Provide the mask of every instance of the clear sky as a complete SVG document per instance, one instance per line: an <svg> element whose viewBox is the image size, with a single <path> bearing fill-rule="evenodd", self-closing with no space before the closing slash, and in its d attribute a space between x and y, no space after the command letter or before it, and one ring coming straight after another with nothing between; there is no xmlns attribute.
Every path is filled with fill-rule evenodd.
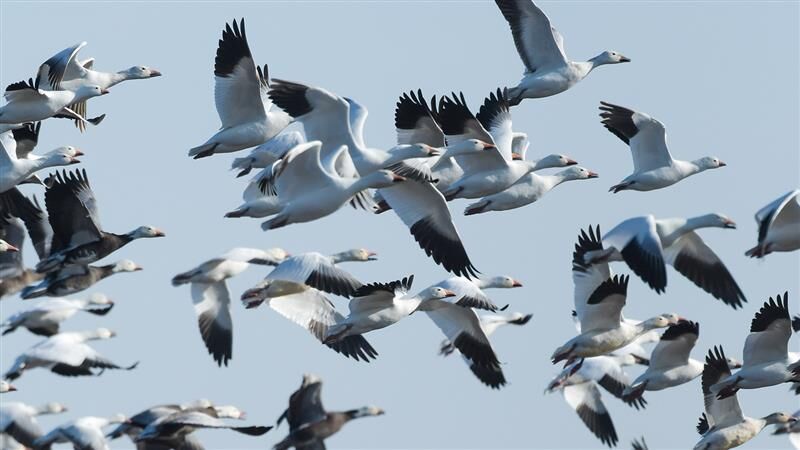
<svg viewBox="0 0 800 450"><path fill-rule="evenodd" d="M164 77L118 85L109 96L90 101L90 113L108 113L105 122L81 134L64 120L43 124L39 152L70 143L84 149L83 163L98 198L104 229L122 233L146 223L165 229L167 238L135 242L107 259L133 258L145 271L119 275L76 297L102 290L118 302L108 316L78 315L64 326L68 331L107 326L119 332L117 338L92 345L119 364L142 361L134 372L108 372L97 378L68 379L36 369L18 381L21 392L1 397L35 404L56 399L72 408L69 414L41 419L47 427L81 415L131 414L157 403L185 402L202 396L248 410L250 423L273 423L306 371L324 377L323 402L332 411L374 404L386 409L386 416L355 421L327 443L332 448L602 448L558 394L541 394L556 370L547 357L575 333L569 314L572 308L571 253L579 228L598 223L606 230L627 217L651 213L663 218L723 212L738 222L738 230L709 229L699 232L735 275L750 303L734 312L670 269L667 293L659 297L636 278L631 281L626 314L640 319L671 310L701 323L701 335L693 356L699 360L710 346L722 343L729 354L739 356L752 316L768 297L788 290L793 312L800 303L798 254L774 254L763 260L748 260L743 252L756 243L755 210L799 185L798 2L542 2L541 6L564 36L568 56L581 61L609 48L631 57L631 64L602 67L569 92L541 100L527 100L513 110L514 129L530 134L529 158L563 152L601 175L599 179L564 184L538 203L519 210L463 217L464 200L450 205L472 261L485 275L508 274L524 282L524 289L492 292L496 302L535 316L525 328L503 329L492 339L510 385L496 392L479 383L460 360L436 355L443 335L421 314L367 336L381 357L370 365L345 359L315 342L309 334L266 308L247 311L234 302L234 357L229 368L217 368L201 343L187 287L172 288L170 277L234 246L282 247L293 253L366 247L379 253L379 261L346 266L363 281L388 281L414 273L419 290L449 276L418 248L402 222L391 213L376 216L347 208L319 221L263 233L255 220L222 218L224 213L238 205L245 182L228 170L232 154L196 161L185 156L188 149L205 141L220 126L213 102L213 63L217 42L226 21L245 16L250 47L258 63L269 63L271 76L317 84L369 107L367 144L385 149L394 143L393 108L401 92L422 87L427 95L463 90L474 112L491 89L516 83L523 71L506 23L493 2L170 2L3 2L0 8L0 81L5 85L33 75L40 63L59 50L83 40L89 43L80 56L95 56L97 70L119 70L142 63L162 70ZM628 148L600 125L597 107L602 99L648 112L668 126L673 156L687 160L715 154L729 165L656 192L610 194L606 190L633 170ZM694 427L703 407L699 379L668 391L647 393L648 408L639 412L604 394L623 448L643 434L652 448L688 448L698 440ZM745 414L759 417L777 410L795 411L799 403L785 385L738 394ZM257 439L223 431L199 433L208 448L266 448L284 437L285 427ZM19 353L39 339L19 331L0 340L0 369L5 371ZM256 266L228 284L234 298L267 273ZM764 432L748 448L788 448L788 440ZM3 318L27 305L14 297L0 302ZM34 252L26 245L26 260L33 265ZM116 441L113 447L131 448L129 441ZM335 299L336 305L346 312L346 300Z"/></svg>

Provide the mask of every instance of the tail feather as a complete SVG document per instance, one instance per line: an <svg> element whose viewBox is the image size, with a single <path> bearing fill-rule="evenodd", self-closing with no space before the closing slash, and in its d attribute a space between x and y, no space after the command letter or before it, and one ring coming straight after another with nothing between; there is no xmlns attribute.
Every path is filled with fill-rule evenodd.
<svg viewBox="0 0 800 450"><path fill-rule="evenodd" d="M467 216L486 212L486 208L491 204L491 200L481 200L481 201L468 205L464 211L464 215Z"/></svg>
<svg viewBox="0 0 800 450"><path fill-rule="evenodd" d="M212 156L214 153L214 151L218 144L216 143L206 143L204 144L190 149L188 155L196 159Z"/></svg>

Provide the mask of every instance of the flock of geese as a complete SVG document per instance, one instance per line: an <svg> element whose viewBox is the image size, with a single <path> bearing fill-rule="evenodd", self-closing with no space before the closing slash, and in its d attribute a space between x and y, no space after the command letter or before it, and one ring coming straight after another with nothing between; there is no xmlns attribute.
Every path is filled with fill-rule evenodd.
<svg viewBox="0 0 800 450"><path fill-rule="evenodd" d="M347 263L375 261L376 253L359 247L331 255L314 252L291 254L283 249L234 248L172 277L174 287L188 284L202 342L219 366L231 364L234 330L227 280L254 266L270 266L265 278L239 295L245 309L266 307L308 331L321 344L349 359L368 363L379 355L365 336L422 311L444 335L440 354L458 353L474 376L489 388L501 389L507 381L489 337L503 325L526 325L533 315L507 312L492 301L489 290L522 287L512 276L482 276L457 230L447 202L470 198L464 216L508 210L532 204L565 181L595 179L598 175L564 154L529 158L527 134L512 129L512 109L526 100L555 95L573 87L599 66L632 61L616 51L605 51L587 61L570 61L564 50L563 38L531 0L496 0L525 68L518 86L492 90L477 108L471 108L463 92L427 98L420 89L400 95L395 112L397 145L389 149L370 148L364 140L365 106L317 86L270 78L267 65L256 65L247 39L244 19L226 24L216 52L214 97L222 129L188 152L194 159L252 149L232 162L239 177L255 172L242 195L244 202L225 217L262 219L263 231L319 220L348 204L375 214L397 214L423 252L453 276L428 287L414 286L414 276L363 283L346 271ZM106 316L115 305L105 294L80 294L109 276L143 269L131 260L99 263L135 240L165 236L156 226L142 225L120 235L101 227L101 214L86 170L64 169L44 175L43 169L78 164L83 151L70 145L34 154L44 120L67 117L81 130L99 125L105 116L87 117L87 102L126 80L156 78L162 73L144 65L113 73L94 69L95 60L78 58L85 42L63 50L41 64L35 77L7 86L0 121L0 296L50 297L2 320L3 336L23 328L43 339L17 356L0 385L3 395L0 418L3 448L48 449L63 442L81 450L107 450L110 441L127 435L139 449L203 449L193 432L199 429L226 429L252 436L263 435L273 427L235 424L246 417L238 408L201 399L189 403L157 405L127 417L80 417L43 432L35 417L68 411L61 403L33 406L5 399L35 388L19 383L25 372L39 367L61 376L86 376L136 368L138 363L120 364L95 351L90 342L115 337L113 330L63 331L61 325L80 312ZM645 407L644 392L671 389L700 377L705 408L697 426L699 450L728 449L744 444L770 425L800 448L798 417L781 411L758 419L745 416L737 400L736 391L792 383L794 394L800 394L800 353L787 351L789 338L800 329L800 317L790 317L788 291L768 299L754 316L744 342L742 362L728 356L721 345L708 350L705 361L690 358L701 329L688 313L666 312L639 321L623 315L629 283L639 280L659 294L667 291L669 267L730 308L740 308L747 299L725 264L700 236L703 228L736 229L731 218L714 213L684 218L632 217L602 233L599 225L580 230L572 256L576 335L553 350L552 363L564 363L545 391L560 393L592 434L611 448L619 440L600 389L637 409ZM665 188L696 174L726 166L717 156L675 160L667 147L665 125L643 112L601 101L601 124L631 148L633 172L609 189L615 193L626 190L647 191ZM324 441L353 419L384 414L375 406L328 413L321 404L321 378L307 373L275 426L287 421L289 430L273 448L324 449ZM800 248L800 189L776 198L755 214L759 229L756 243L745 255L759 258ZM21 256L27 234L40 261L30 268ZM43 202L18 190L25 183L44 188ZM643 373L631 381L625 367L646 365ZM636 276L611 271L617 261ZM632 447L648 448L641 438ZM349 300L346 313L338 304Z"/></svg>

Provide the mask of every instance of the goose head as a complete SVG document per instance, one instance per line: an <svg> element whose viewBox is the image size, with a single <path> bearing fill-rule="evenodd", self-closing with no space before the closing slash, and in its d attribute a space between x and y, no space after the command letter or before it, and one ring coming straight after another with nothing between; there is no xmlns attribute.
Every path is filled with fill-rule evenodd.
<svg viewBox="0 0 800 450"><path fill-rule="evenodd" d="M782 412L776 412L762 418L768 425L778 424L793 423L797 422L798 418L786 413Z"/></svg>
<svg viewBox="0 0 800 450"><path fill-rule="evenodd" d="M80 163L81 161L77 159L77 156L84 154L73 147L61 147L45 154L42 159L42 165L45 167L50 167L71 165Z"/></svg>
<svg viewBox="0 0 800 450"><path fill-rule="evenodd" d="M85 100L91 98L96 97L110 93L109 89L104 89L99 86L95 85L88 85L86 86L82 86L75 91L75 96L79 99Z"/></svg>
<svg viewBox="0 0 800 450"><path fill-rule="evenodd" d="M60 403L54 402L50 402L45 404L41 410L40 414L57 414L62 413L68 411L67 407Z"/></svg>
<svg viewBox="0 0 800 450"><path fill-rule="evenodd" d="M141 271L143 268L139 266L131 260L122 260L116 263L112 267L112 271L113 273Z"/></svg>
<svg viewBox="0 0 800 450"><path fill-rule="evenodd" d="M504 276L495 276L488 279L481 283L483 287L492 288L513 288L522 287L522 283L509 276L502 275Z"/></svg>
<svg viewBox="0 0 800 450"><path fill-rule="evenodd" d="M146 238L165 237L165 233L157 228L152 226L141 226L128 233L128 236L133 239Z"/></svg>
<svg viewBox="0 0 800 450"><path fill-rule="evenodd" d="M374 189L390 187L396 183L406 181L405 177L396 174L389 170L378 170L360 179L365 187L374 188Z"/></svg>
<svg viewBox="0 0 800 450"><path fill-rule="evenodd" d="M596 66L610 64L626 63L632 60L618 52L611 50L606 50L592 59Z"/></svg>
<svg viewBox="0 0 800 450"><path fill-rule="evenodd" d="M536 162L536 168L539 169L554 168L571 166L577 164L577 161L572 159L567 156L559 154L551 154L537 161Z"/></svg>
<svg viewBox="0 0 800 450"><path fill-rule="evenodd" d="M93 293L88 299L88 305L112 305L115 303L111 299L104 294L100 293Z"/></svg>
<svg viewBox="0 0 800 450"><path fill-rule="evenodd" d="M222 406L213 406L214 411L216 412L217 418L228 418L242 420L246 419L246 412L241 410L235 406L229 405Z"/></svg>
<svg viewBox="0 0 800 450"><path fill-rule="evenodd" d="M725 215L717 213L711 213L699 217L695 219L702 227L711 227L731 229L736 229L736 223L731 219Z"/></svg>
<svg viewBox="0 0 800 450"><path fill-rule="evenodd" d="M433 286L426 289L419 293L418 296L421 301L426 301L430 300L441 299L457 296L458 295L454 292L437 286Z"/></svg>
<svg viewBox="0 0 800 450"><path fill-rule="evenodd" d="M597 173L583 167L579 166L574 166L559 172L559 175L563 176L565 180L577 180L597 178L600 176Z"/></svg>
<svg viewBox="0 0 800 450"><path fill-rule="evenodd" d="M448 145L442 155L443 158L461 155L473 152L497 148L494 144L479 140L480 139L468 139L452 145Z"/></svg>
<svg viewBox="0 0 800 450"><path fill-rule="evenodd" d="M73 146L61 146L52 151L54 152L59 151L70 156L75 157L82 156L84 155L83 151Z"/></svg>
<svg viewBox="0 0 800 450"><path fill-rule="evenodd" d="M674 325L685 319L678 315L673 313L668 313L659 315L642 322L643 329L649 330L661 328L665 328L671 325Z"/></svg>
<svg viewBox="0 0 800 450"><path fill-rule="evenodd" d="M337 262L358 262L373 261L377 260L377 253L361 248L357 248L335 254L332 258Z"/></svg>
<svg viewBox="0 0 800 450"><path fill-rule="evenodd" d="M728 366L728 368L732 370L741 368L743 365L742 361L739 360L735 358L730 357L726 357L726 362Z"/></svg>
<svg viewBox="0 0 800 450"><path fill-rule="evenodd" d="M349 411L345 414L351 419L364 417L377 416L385 414L384 410L375 406L367 406L354 410Z"/></svg>
<svg viewBox="0 0 800 450"><path fill-rule="evenodd" d="M5 393L15 391L18 389L6 380L0 380L0 393Z"/></svg>
<svg viewBox="0 0 800 450"><path fill-rule="evenodd" d="M7 252L19 252L19 249L11 244L1 239L0 240L0 253Z"/></svg>
<svg viewBox="0 0 800 450"><path fill-rule="evenodd" d="M156 69L145 66L134 66L127 69L122 72L126 79L132 80L135 79L144 79L157 77L162 75L162 73Z"/></svg>
<svg viewBox="0 0 800 450"><path fill-rule="evenodd" d="M707 156L695 161L695 165L696 164L700 171L719 168L726 166L726 164L718 158L713 156Z"/></svg>

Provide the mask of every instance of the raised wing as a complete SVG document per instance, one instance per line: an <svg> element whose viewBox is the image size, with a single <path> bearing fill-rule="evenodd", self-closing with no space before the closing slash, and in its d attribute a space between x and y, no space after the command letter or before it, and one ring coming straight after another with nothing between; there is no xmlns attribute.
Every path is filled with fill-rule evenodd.
<svg viewBox="0 0 800 450"><path fill-rule="evenodd" d="M778 295L774 298L770 298L755 315L751 323L750 332L745 342L743 354L743 367L748 367L764 363L786 360L788 351L788 342L792 333L791 319L788 307L788 291L782 297Z"/></svg>
<svg viewBox="0 0 800 450"><path fill-rule="evenodd" d="M225 281L214 283L191 283L191 293L195 311L198 319L198 324L202 338L208 350L218 365L227 365L232 356L232 330L233 326L230 309L230 297Z"/></svg>
<svg viewBox="0 0 800 450"><path fill-rule="evenodd" d="M457 299L456 304L460 306L487 310L495 312L498 309L492 300L479 288L467 278L457 277L453 277L436 284L438 286L451 291L457 294Z"/></svg>
<svg viewBox="0 0 800 450"><path fill-rule="evenodd" d="M322 144L320 141L312 141L307 143L296 146L286 154L275 176L275 188L279 198L292 199L306 192L325 189L331 177L323 168L320 158L320 152Z"/></svg>
<svg viewBox="0 0 800 450"><path fill-rule="evenodd" d="M565 400L572 407L589 430L603 443L610 446L615 446L618 439L611 417L602 401L601 394L595 383L590 382L565 386L562 391Z"/></svg>
<svg viewBox="0 0 800 450"><path fill-rule="evenodd" d="M445 335L452 344L471 364L492 369L499 369L500 364L488 338L481 327L479 319L474 310L443 300L427 300L420 305L420 310L425 311L435 324Z"/></svg>
<svg viewBox="0 0 800 450"><path fill-rule="evenodd" d="M348 297L352 296L362 284L350 274L333 264L330 257L315 252L311 252L290 257L277 266L266 278L270 280L280 280L291 281L301 284L305 284L319 290L333 294Z"/></svg>
<svg viewBox="0 0 800 450"><path fill-rule="evenodd" d="M530 0L494 0L511 28L512 35L519 55L526 67L526 72L533 72L542 68L552 68L566 65L567 59L563 49L563 38L552 26L547 16Z"/></svg>
<svg viewBox="0 0 800 450"><path fill-rule="evenodd" d="M496 92L492 92L485 99L476 117L483 127L488 131L497 147L500 154L507 161L512 161L512 151L514 135L512 128L512 120L510 110L510 106L507 95L507 89L502 90L498 88Z"/></svg>
<svg viewBox="0 0 800 450"><path fill-rule="evenodd" d="M586 304L583 310L583 314L579 315L581 326L581 332L585 333L589 331L614 329L619 327L622 319L621 313L626 301L627 289L629 277L622 275L615 275L600 284L586 300Z"/></svg>
<svg viewBox="0 0 800 450"><path fill-rule="evenodd" d="M483 126L467 107L463 92L457 95L454 93L449 96L445 96L440 100L439 119L448 144L452 145L470 139L477 139L488 143L495 144L492 136ZM466 175L492 170L502 169L507 164L503 156L497 148L491 148L486 150L460 155L454 158Z"/></svg>
<svg viewBox="0 0 800 450"><path fill-rule="evenodd" d="M718 428L724 428L731 425L741 423L744 419L737 397L735 394L721 400L717 398L717 394L713 392L710 387L731 375L727 360L722 347L716 347L712 350L709 350L702 375L702 389L704 396L705 409L708 419L709 425Z"/></svg>
<svg viewBox="0 0 800 450"><path fill-rule="evenodd" d="M437 122L436 103L436 97L432 97L430 107L426 101L421 89L416 92L411 91L400 96L395 108L395 125L398 144L410 144L423 143L437 148L445 146L444 133Z"/></svg>
<svg viewBox="0 0 800 450"><path fill-rule="evenodd" d="M266 120L266 113L261 98L261 83L249 47L246 37L244 19L239 22L233 21L233 26L227 24L218 45L215 62L214 72L215 76L215 104L222 123L222 129L253 121Z"/></svg>
<svg viewBox="0 0 800 450"><path fill-rule="evenodd" d="M396 297L401 297L407 294L413 283L414 275L408 277L387 283L373 283L362 285L354 294L349 303L349 309L351 314L357 314L366 316L374 312L388 308L392 306Z"/></svg>
<svg viewBox="0 0 800 450"><path fill-rule="evenodd" d="M102 229L100 224L97 203L88 180L85 170L70 172L57 173L51 177L52 184L45 193L45 202L48 212L48 218L54 234L51 249L52 253L71 247L99 240L102 236Z"/></svg>
<svg viewBox="0 0 800 450"><path fill-rule="evenodd" d="M572 266L572 275L574 287L574 300L575 314L580 322L586 313L587 300L601 284L610 278L612 274L609 265L605 262L590 264L585 263L585 255L589 252L595 252L603 250L599 224L594 228L588 226L588 233L582 229L574 248Z"/></svg>
<svg viewBox="0 0 800 450"><path fill-rule="evenodd" d="M675 325L670 326L662 335L658 343L651 354L649 368L656 371L664 371L669 368L682 366L686 364L695 345L699 335L699 323L690 321L682 321Z"/></svg>
<svg viewBox="0 0 800 450"><path fill-rule="evenodd" d="M88 43L82 42L59 52L40 65L37 75L37 82L44 90L62 90L61 83L64 80L69 80L79 78L84 69L76 60L76 54Z"/></svg>
<svg viewBox="0 0 800 450"><path fill-rule="evenodd" d="M600 110L601 122L608 130L629 145L632 155L634 167L634 172L639 173L664 167L670 167L674 164L667 146L665 128L662 123L646 114L606 102L601 102Z"/></svg>
<svg viewBox="0 0 800 450"><path fill-rule="evenodd" d="M642 216L625 220L603 236L603 242L605 246L617 249L629 267L653 289L659 293L664 292L667 282L666 271L661 243L653 216Z"/></svg>

